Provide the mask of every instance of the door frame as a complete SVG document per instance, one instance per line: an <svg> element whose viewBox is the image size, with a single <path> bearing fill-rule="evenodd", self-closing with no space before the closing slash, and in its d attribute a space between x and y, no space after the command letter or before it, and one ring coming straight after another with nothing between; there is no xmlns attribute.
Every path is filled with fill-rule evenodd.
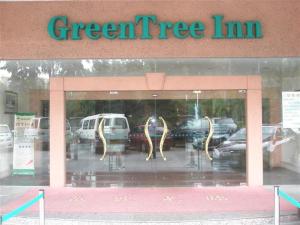
<svg viewBox="0 0 300 225"><path fill-rule="evenodd" d="M259 186L263 184L263 162L262 139L262 91L261 76L257 75L233 76L220 75L220 76L196 76L191 75L187 76L179 75L166 75L163 73L148 73L143 76L114 76L106 77L102 76L94 77L50 77L50 161L50 187L64 187L66 183L66 179L65 120L66 111L65 106L65 92L70 91L166 91L188 91L199 90L203 91L226 90L246 90L246 121L247 139L246 162L247 186Z"/></svg>

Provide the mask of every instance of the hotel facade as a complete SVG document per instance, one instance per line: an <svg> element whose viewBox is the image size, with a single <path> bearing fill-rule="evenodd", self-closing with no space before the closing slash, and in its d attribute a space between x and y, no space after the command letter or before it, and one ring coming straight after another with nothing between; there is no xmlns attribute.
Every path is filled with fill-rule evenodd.
<svg viewBox="0 0 300 225"><path fill-rule="evenodd" d="M296 0L210 1L131 1L6 1L0 3L0 90L2 99L0 103L0 185L70 187L144 187L223 186L293 184L300 184L300 51L299 42L300 2Z"/></svg>

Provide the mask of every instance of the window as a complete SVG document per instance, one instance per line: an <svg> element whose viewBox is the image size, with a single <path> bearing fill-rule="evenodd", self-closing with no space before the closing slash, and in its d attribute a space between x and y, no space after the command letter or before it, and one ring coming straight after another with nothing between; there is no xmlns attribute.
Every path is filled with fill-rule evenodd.
<svg viewBox="0 0 300 225"><path fill-rule="evenodd" d="M89 129L94 129L95 121L95 119L91 119L93 120L90 120L89 125Z"/></svg>
<svg viewBox="0 0 300 225"><path fill-rule="evenodd" d="M105 119L104 125L107 126L111 125L110 124L110 119Z"/></svg>
<svg viewBox="0 0 300 225"><path fill-rule="evenodd" d="M49 129L49 122L48 118L41 118L40 123L40 129Z"/></svg>
<svg viewBox="0 0 300 225"><path fill-rule="evenodd" d="M123 118L116 118L115 121L115 126L119 128L126 129L127 128L127 124L125 119Z"/></svg>
<svg viewBox="0 0 300 225"><path fill-rule="evenodd" d="M85 120L83 124L83 129L88 129L89 120Z"/></svg>

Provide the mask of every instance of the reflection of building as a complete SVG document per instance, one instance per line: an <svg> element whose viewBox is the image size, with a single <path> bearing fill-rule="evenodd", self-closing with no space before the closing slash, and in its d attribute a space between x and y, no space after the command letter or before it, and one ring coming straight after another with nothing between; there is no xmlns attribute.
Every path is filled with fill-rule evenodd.
<svg viewBox="0 0 300 225"><path fill-rule="evenodd" d="M38 116L48 116L49 108L49 92L45 90L31 90L29 94L30 96L30 111L34 113Z"/></svg>
<svg viewBox="0 0 300 225"><path fill-rule="evenodd" d="M72 2L53 2L50 8L47 2L36 4L32 2L12 2L8 4L0 3L3 9L1 29L3 34L1 49L1 81L0 92L7 90L17 93L17 102L12 95L0 105L0 123L8 125L13 131L14 115L5 112L5 106L13 107L17 103L18 112L32 112L36 117L50 117L50 151L35 149L38 174L32 183L60 186L72 183L72 174L95 174L94 186L101 185L96 181L104 177L104 186L123 182L124 186L132 181L137 182L131 185L143 185L147 186L151 183L177 186L190 185L202 178L196 174L198 170L207 173L207 179L200 181L212 185L228 183L235 185L246 182L250 185L273 184L277 182L271 177L276 173L296 177L295 182L300 183L300 169L295 166L299 155L299 146L290 147L279 146L267 156L263 155L261 138L263 134L261 130L262 124L272 125L282 123L281 91L300 91L300 51L298 44L299 29L293 21L299 20L300 15L295 8L295 1L278 1L270 3L255 1L246 4L239 1L226 2L221 7L217 1L203 2L184 2L174 0L166 8L163 1L152 4L146 1L137 4L133 1L129 11L123 11L124 5L120 2L91 2L87 4L79 2L72 8ZM162 133L152 138L157 151L158 160L145 164L145 154L149 149L148 142L144 141L142 146L131 146L122 153L125 168L119 173L110 173L106 171L109 158L101 164L97 160L99 156L95 151L99 138L90 142L81 140L77 131L82 127L81 119L97 113L121 113L127 116L130 128L144 126L147 118L152 115L161 116L166 120L169 130L170 150L164 149L168 160L159 161ZM202 149L208 131L186 125L191 117L198 119L205 116L232 119L238 128L245 128L248 133L244 159L241 163L248 168L233 168L227 163L212 167L204 153L196 150ZM106 33L106 29L99 31L100 39L92 40L87 37L88 29L80 32L82 39L58 41L49 36L46 29L49 19L59 14L57 8L64 8L68 18L85 23L95 20L101 25L106 21L114 21L116 25L121 21L130 21L137 15L143 15L146 11L156 16L159 21L188 21L165 30L166 39L157 38L162 34L157 25L150 23L149 28L152 38L141 40L141 24L137 25L135 30L122 30L123 38L113 37L121 35L112 29ZM236 32L224 30L221 38L213 38L215 30L212 17L217 10L224 15L224 23L234 18L240 21L241 26L246 21L254 20L261 25L262 37L255 32L251 35L236 25ZM197 167L186 167L180 159L185 158L185 152L192 152ZM215 126L215 137L218 129L222 142L235 131L226 131L222 126ZM11 158L6 165L6 183L19 182L9 176ZM201 31L191 23L199 19L200 14L206 29ZM271 169L263 171L263 159L270 161ZM122 127L122 122L108 128L113 133ZM65 129L64 119L70 119L71 129ZM136 32L136 38L125 40L130 32ZM166 178L162 181L152 177L154 173ZM283 176L281 183L291 183L290 178ZM221 169L233 172L221 177ZM216 180L211 174L212 170L220 175ZM12 23L19 32L10 32ZM189 177L189 172L195 169L195 177ZM17 18L11 12L20 12ZM85 128L94 125L91 120ZM92 137L100 135L93 130ZM193 38L203 32L203 37ZM299 143L299 133L294 141ZM245 7L252 9L260 9L244 11ZM96 35L97 31L91 32L90 36ZM65 147L65 143L70 144L70 149ZM144 135L143 131L133 135ZM275 25L272 20L276 17L277 21ZM240 38L241 32L246 38ZM227 35L233 38L225 40ZM65 135L69 131L67 142ZM12 152L5 152L10 157ZM65 155L70 156L66 162ZM173 182L165 183L168 179Z"/></svg>

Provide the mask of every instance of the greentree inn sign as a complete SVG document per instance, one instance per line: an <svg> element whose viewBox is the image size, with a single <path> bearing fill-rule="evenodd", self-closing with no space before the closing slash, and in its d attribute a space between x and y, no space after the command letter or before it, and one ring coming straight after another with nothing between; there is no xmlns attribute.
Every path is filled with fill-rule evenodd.
<svg viewBox="0 0 300 225"><path fill-rule="evenodd" d="M96 22L90 22L86 23L80 22L71 22L67 16L55 16L51 18L48 24L48 33L50 37L56 40L81 40L85 36L92 40L97 40L102 38L107 39L133 40L136 39L159 39L164 40L173 37L180 39L192 38L195 39L201 39L206 37L205 32L206 25L200 21L189 22L189 23L182 21L173 22L165 21L159 21L156 15L136 15L134 21L122 22L109 22L101 24ZM210 18L212 19L213 33L209 38L216 39L259 39L263 37L261 22L257 20L241 21L225 21L223 15L214 15ZM155 36L151 31L152 27L157 27L159 31ZM138 29L140 30L139 34L135 31Z"/></svg>

